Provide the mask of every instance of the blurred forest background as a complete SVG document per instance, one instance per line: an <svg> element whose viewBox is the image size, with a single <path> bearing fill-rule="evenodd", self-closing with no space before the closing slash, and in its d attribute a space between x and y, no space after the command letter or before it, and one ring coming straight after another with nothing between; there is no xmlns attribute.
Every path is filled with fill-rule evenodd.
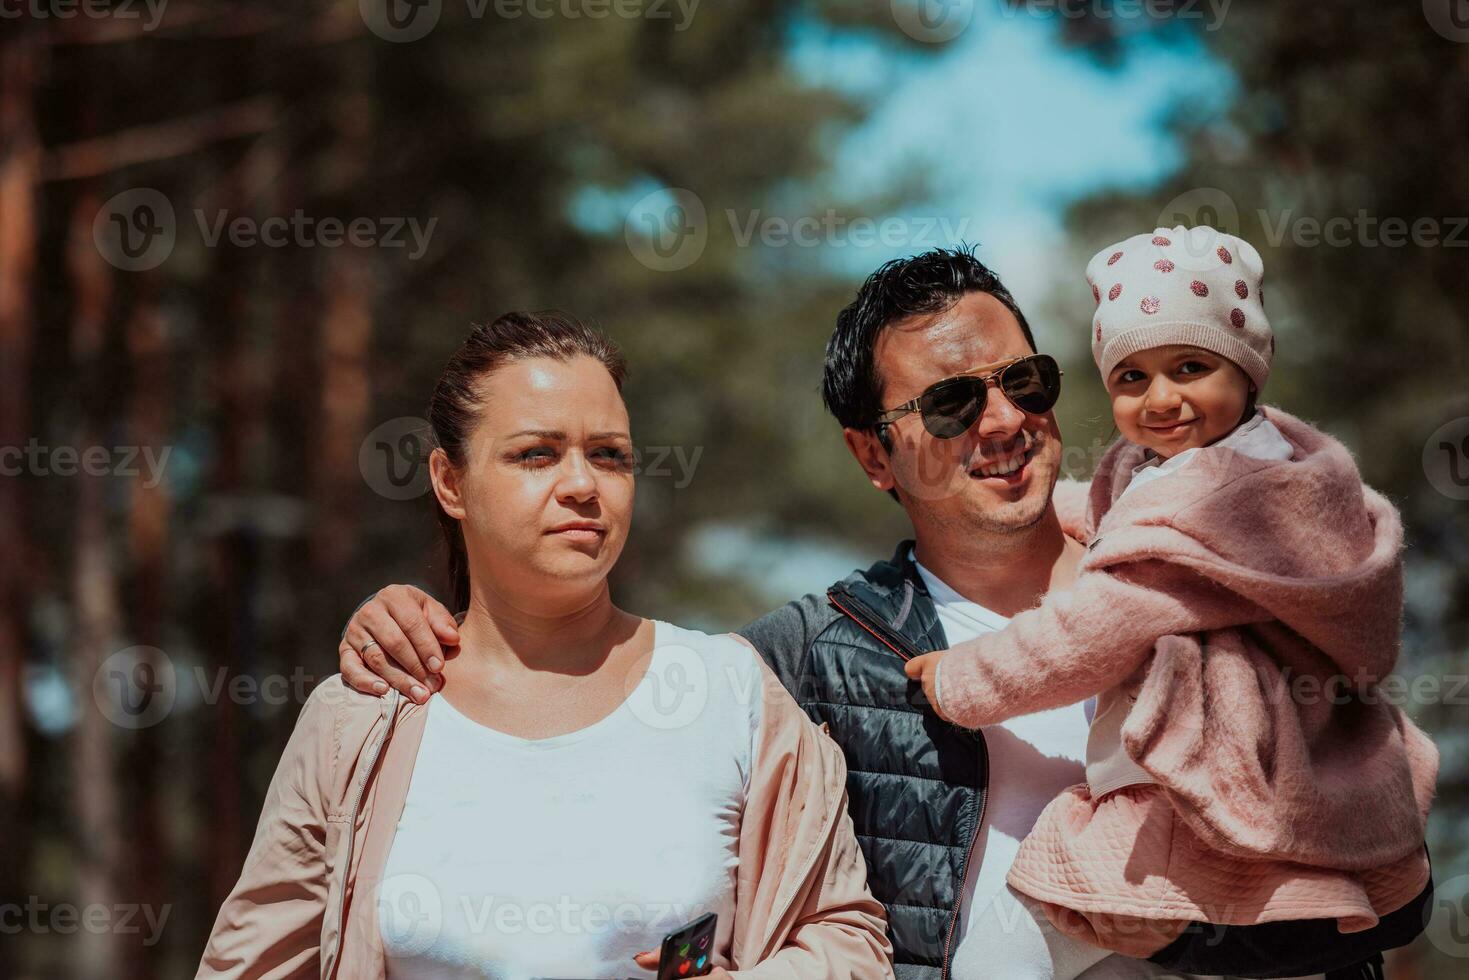
<svg viewBox="0 0 1469 980"><path fill-rule="evenodd" d="M1319 422L1355 449L1367 479L1402 507L1409 535L1409 608L1401 673L1438 682L1409 698L1408 710L1438 738L1444 760L1432 842L1442 894L1428 935L1395 959L1398 978L1463 977L1469 951L1469 690L1469 294L1469 139L1469 13L1460 2L1153 3L1129 18L1117 3L764 0L619 4L637 16L592 16L597 0L547 0L539 17L493 1L100 2L6 1L0 19L0 452L0 525L0 976L149 978L190 976L219 901L238 873L268 779L310 683L335 671L337 633L358 601L388 581L416 582L442 595L433 518L413 463L432 380L471 322L514 308L563 307L600 322L629 353L629 403L643 462L635 532L615 585L625 607L692 625L727 628L889 551L906 529L899 510L864 484L817 396L822 350L836 311L881 260L966 237L1015 286L1043 344L1061 355L1069 387L1058 410L1078 477L1112 434L1084 338L1091 302L1081 271L1092 250L1155 225L1212 221L1258 244L1281 348L1267 400ZM1096 174L1100 151L1066 142L1052 113L1025 111L1027 129L992 124L1001 107L1036 96L1087 107L1123 77L1125 98L1157 97L1127 125L1168 152L1130 178ZM280 248L251 239L248 224L300 214L317 223ZM824 221L814 246L793 243L768 217ZM1352 219L1344 245L1312 238L1310 220ZM356 243L330 245L325 219L366 220ZM1357 215L1403 221L1413 240L1395 245ZM129 698L128 681L167 695L161 711ZM893 231L873 246L858 241L859 218ZM1027 238L1022 196L1042 210ZM1058 165L1079 178L1052 195Z"/></svg>

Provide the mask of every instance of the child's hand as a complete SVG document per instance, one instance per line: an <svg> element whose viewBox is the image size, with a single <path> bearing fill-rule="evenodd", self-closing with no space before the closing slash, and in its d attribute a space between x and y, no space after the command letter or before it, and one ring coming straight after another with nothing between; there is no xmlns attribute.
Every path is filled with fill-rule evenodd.
<svg viewBox="0 0 1469 980"><path fill-rule="evenodd" d="M943 657L947 656L947 650L918 655L904 664L904 671L907 677L921 682L925 695L936 714L946 721L953 722L940 708L935 682L938 666Z"/></svg>

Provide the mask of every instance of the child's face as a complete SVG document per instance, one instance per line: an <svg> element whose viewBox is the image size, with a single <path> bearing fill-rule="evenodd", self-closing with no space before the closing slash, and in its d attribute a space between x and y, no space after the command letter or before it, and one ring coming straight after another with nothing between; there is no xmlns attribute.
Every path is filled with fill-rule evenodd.
<svg viewBox="0 0 1469 980"><path fill-rule="evenodd" d="M1230 433L1241 420L1253 383L1236 364L1214 353L1187 346L1173 345L1140 351L1124 359L1113 368L1106 381L1117 426L1126 438L1153 451L1165 459L1185 450L1208 445Z"/></svg>

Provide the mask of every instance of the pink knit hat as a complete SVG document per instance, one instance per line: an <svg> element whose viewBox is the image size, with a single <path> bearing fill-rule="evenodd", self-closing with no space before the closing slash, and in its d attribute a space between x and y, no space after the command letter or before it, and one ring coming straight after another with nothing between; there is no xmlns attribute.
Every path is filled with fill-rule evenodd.
<svg viewBox="0 0 1469 980"><path fill-rule="evenodd" d="M1274 336L1263 308L1261 288L1264 267L1258 251L1246 241L1206 226L1187 228L1177 226L1131 237L1098 252L1087 265L1087 278L1098 305L1092 326L1092 354L1104 378L1127 355L1159 346L1188 344L1217 354L1237 364L1261 390L1268 377L1274 350Z"/></svg>

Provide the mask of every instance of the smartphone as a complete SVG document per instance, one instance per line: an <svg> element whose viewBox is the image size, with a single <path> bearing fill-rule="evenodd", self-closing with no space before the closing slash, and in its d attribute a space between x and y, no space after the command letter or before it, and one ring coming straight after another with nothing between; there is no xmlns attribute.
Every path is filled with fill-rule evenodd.
<svg viewBox="0 0 1469 980"><path fill-rule="evenodd" d="M660 965L656 980L680 980L684 978L704 976L713 971L712 955L717 925L717 913L709 912L666 936L661 947Z"/></svg>

